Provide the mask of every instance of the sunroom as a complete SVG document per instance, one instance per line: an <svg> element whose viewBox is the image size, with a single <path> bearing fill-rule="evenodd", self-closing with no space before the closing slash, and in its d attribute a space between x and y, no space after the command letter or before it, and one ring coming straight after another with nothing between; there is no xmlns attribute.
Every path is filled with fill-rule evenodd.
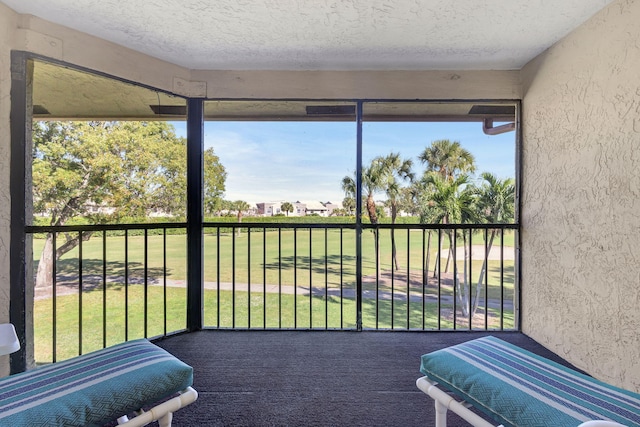
<svg viewBox="0 0 640 427"><path fill-rule="evenodd" d="M2 362L5 375L137 337L164 338L169 349L175 332L228 333L242 329L285 334L308 332L332 345L334 330L408 332L402 341L428 342L431 331L459 330L471 335L514 330L597 378L637 393L640 389L640 369L634 361L640 356L640 277L633 262L640 256L638 205L638 123L640 78L637 74L640 5L620 0L515 6L501 1L479 6L366 2L281 5L268 2L237 6L234 1L203 10L196 4L145 7L99 2L75 10L64 2L1 2L2 27L0 73L1 193L6 201L0 209L1 321L14 323L24 348ZM225 208L233 219L223 223L205 216L204 182L205 140L230 122L240 129L298 123L306 134L331 134L350 162L343 174L354 177L353 200L366 198L367 151L384 124L393 133L415 125L418 134L434 123L455 123L491 138L507 138L514 184L514 219L507 223L374 224L365 205L355 204L353 219L296 223L280 200L281 222L266 224L249 215L249 208ZM184 221L50 228L34 225L32 123L55 123L106 121L174 123L183 134ZM54 249L64 244L67 233L78 240L74 255L53 262L49 299L37 295L36 268L46 233L54 236ZM118 283L116 309L106 295L107 283ZM111 244L118 240L117 271L109 264ZM86 319L92 310L103 318L95 332ZM180 247L179 266L166 264L167 254ZM78 316L68 324L61 313L67 303ZM289 175L301 182L306 174L289 163ZM479 247L485 251L470 263L463 254ZM456 286L457 277L474 277L470 287ZM399 30L417 31L424 26L431 30L409 38ZM317 151L299 152L305 160L317 160ZM218 20L218 33L204 25L207 19ZM290 197L283 201L299 207L306 201ZM106 319L116 310L124 325ZM447 250L457 261L446 271ZM130 311L145 314L129 324ZM182 277L167 275L166 270L183 270ZM389 153L403 144L391 142L385 148ZM178 309L166 303L181 300Z"/></svg>

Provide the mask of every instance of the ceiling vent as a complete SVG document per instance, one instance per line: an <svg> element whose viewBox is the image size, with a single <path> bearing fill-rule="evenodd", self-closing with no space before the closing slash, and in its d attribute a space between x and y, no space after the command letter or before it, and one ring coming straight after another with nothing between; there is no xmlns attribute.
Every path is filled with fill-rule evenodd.
<svg viewBox="0 0 640 427"><path fill-rule="evenodd" d="M306 106L306 115L325 116L351 116L355 115L355 105L340 105L328 106L322 105L324 106Z"/></svg>
<svg viewBox="0 0 640 427"><path fill-rule="evenodd" d="M515 117L515 105L475 105L469 110L469 114L474 115L502 116L510 116Z"/></svg>
<svg viewBox="0 0 640 427"><path fill-rule="evenodd" d="M182 105L151 105L149 106L156 115L184 116L186 116L186 106Z"/></svg>

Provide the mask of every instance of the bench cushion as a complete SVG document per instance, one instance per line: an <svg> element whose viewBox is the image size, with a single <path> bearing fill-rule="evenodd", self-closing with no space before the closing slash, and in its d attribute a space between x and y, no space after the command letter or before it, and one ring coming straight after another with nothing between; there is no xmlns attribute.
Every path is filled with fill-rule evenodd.
<svg viewBox="0 0 640 427"><path fill-rule="evenodd" d="M585 421L597 419L615 421L627 426L640 427L640 395L599 381L491 336L478 339L423 355L421 361L421 372L430 379L439 383L445 388L472 404L497 422L509 426L576 426Z"/></svg>
<svg viewBox="0 0 640 427"><path fill-rule="evenodd" d="M0 425L23 426L74 426L101 425L153 403L191 386L193 377L192 368L146 340L142 339L121 344L74 358L4 378L0 380Z"/></svg>

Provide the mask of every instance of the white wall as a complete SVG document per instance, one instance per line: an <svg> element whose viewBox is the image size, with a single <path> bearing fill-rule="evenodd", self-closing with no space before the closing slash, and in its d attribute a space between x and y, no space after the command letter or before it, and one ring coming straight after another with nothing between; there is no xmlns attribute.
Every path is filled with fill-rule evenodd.
<svg viewBox="0 0 640 427"><path fill-rule="evenodd" d="M525 333L584 370L601 379L640 392L640 242L640 24L640 2L617 1L523 68L523 142L522 243L523 329Z"/></svg>

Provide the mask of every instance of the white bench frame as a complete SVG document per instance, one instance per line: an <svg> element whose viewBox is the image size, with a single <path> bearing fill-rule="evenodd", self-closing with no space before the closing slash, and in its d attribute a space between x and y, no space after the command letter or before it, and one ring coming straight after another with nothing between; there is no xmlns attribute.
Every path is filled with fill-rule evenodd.
<svg viewBox="0 0 640 427"><path fill-rule="evenodd" d="M123 416L117 419L119 425L123 425L129 427L139 427L144 426L154 421L158 421L159 427L170 427L173 419L173 413L179 409L192 403L197 399L198 393L192 387L188 387L176 396L160 404L153 407L147 411L141 411L134 417L130 420L127 416Z"/></svg>
<svg viewBox="0 0 640 427"><path fill-rule="evenodd" d="M425 376L417 379L416 384L419 389L434 399L436 415L435 427L447 427L447 411L450 410L455 413L475 427L495 427L495 425L487 421L469 409L472 405L464 401L459 401L441 389L437 387L437 382L432 381ZM621 424L615 422L598 420L583 423L575 427L626 427ZM503 427L502 425L497 427Z"/></svg>
<svg viewBox="0 0 640 427"><path fill-rule="evenodd" d="M475 427L495 427L495 425L490 423L469 409L471 405L463 401L459 401L444 391L437 387L437 383L429 379L425 376L418 379L416 382L417 387L425 393L434 399L436 415L435 427L447 427L447 411L451 410L465 420Z"/></svg>

